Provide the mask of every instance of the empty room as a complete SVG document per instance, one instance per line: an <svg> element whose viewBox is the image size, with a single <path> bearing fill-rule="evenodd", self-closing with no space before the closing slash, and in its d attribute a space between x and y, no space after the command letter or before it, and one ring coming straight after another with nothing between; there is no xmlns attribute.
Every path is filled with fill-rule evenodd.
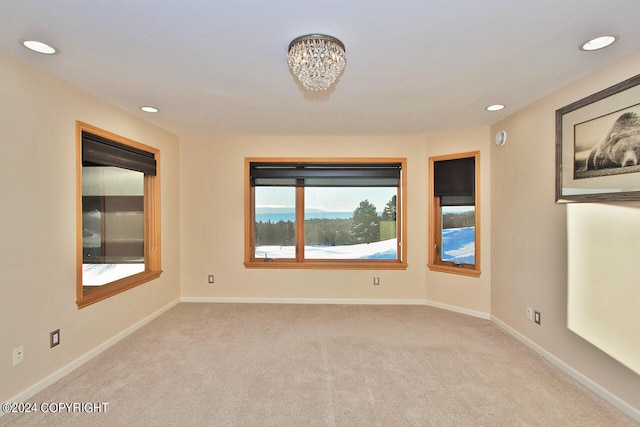
<svg viewBox="0 0 640 427"><path fill-rule="evenodd" d="M640 290L636 272L640 213L640 4L637 0L510 2L505 0L444 2L332 0L309 5L290 1L22 1L0 3L1 240L0 425L475 426L632 426L640 424Z"/></svg>

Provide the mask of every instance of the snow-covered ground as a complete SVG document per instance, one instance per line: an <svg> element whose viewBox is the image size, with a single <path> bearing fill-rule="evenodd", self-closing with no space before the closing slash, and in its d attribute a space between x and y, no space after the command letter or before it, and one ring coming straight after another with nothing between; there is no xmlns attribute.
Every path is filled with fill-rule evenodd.
<svg viewBox="0 0 640 427"><path fill-rule="evenodd" d="M471 242L455 249L449 250L444 251L447 259L452 259L469 258L469 257L473 258L475 253L475 243Z"/></svg>
<svg viewBox="0 0 640 427"><path fill-rule="evenodd" d="M305 246L305 259L397 259L397 238L372 243L337 246ZM444 260L453 262L473 264L475 259L475 231L473 227L467 227L443 230L443 244ZM144 264L83 264L83 286L98 286L144 271ZM257 246L255 254L255 258L286 259L295 259L295 246Z"/></svg>
<svg viewBox="0 0 640 427"><path fill-rule="evenodd" d="M397 259L397 242L396 238L373 243L337 246L305 246L305 259ZM443 260L452 262L470 264L475 263L475 227L464 227L443 230ZM268 258L272 259L295 258L295 246L283 246L271 245L256 247L255 258Z"/></svg>
<svg viewBox="0 0 640 427"><path fill-rule="evenodd" d="M337 246L305 246L305 259L396 259L397 238L366 244L361 244ZM280 259L283 258L295 258L295 246L273 246L261 246L256 248L255 257L260 258Z"/></svg>
<svg viewBox="0 0 640 427"><path fill-rule="evenodd" d="M463 227L461 228L444 229L442 236L443 254L442 259L445 261L463 264L475 264L475 227Z"/></svg>
<svg viewBox="0 0 640 427"><path fill-rule="evenodd" d="M131 263L129 264L83 264L83 286L99 286L136 274L143 272L145 269L145 263Z"/></svg>

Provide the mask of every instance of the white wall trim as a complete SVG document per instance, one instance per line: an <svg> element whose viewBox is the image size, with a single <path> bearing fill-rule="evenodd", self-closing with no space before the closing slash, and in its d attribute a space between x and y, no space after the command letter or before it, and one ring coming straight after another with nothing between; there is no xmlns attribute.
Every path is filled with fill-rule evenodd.
<svg viewBox="0 0 640 427"><path fill-rule="evenodd" d="M495 316L491 316L491 321L498 327L521 342L534 351L546 359L565 373L629 416L636 421L640 422L640 410L634 407L594 381L581 373L531 340L502 321Z"/></svg>
<svg viewBox="0 0 640 427"><path fill-rule="evenodd" d="M348 299L326 298L267 298L245 297L183 297L179 301L184 302L209 303L262 303L267 304L271 303L280 304L341 304L364 305L424 305L459 313L487 320L490 320L490 314L455 306L445 304L434 301L419 299Z"/></svg>
<svg viewBox="0 0 640 427"><path fill-rule="evenodd" d="M419 299L344 299L322 298L255 298L233 297L183 297L170 303L124 330L118 334L36 383L20 393L7 400L9 402L24 402L107 349L181 302L214 303L261 303L284 304L325 304L380 305L425 305L492 321L495 325L527 346L583 385L626 414L636 421L640 421L640 411L589 378L582 374L499 319L486 313L432 301Z"/></svg>
<svg viewBox="0 0 640 427"><path fill-rule="evenodd" d="M18 394L7 400L7 402L24 402L71 372L118 342L176 305L181 301L175 300L161 308L155 312L137 322L106 341L39 381ZM4 414L0 413L0 416Z"/></svg>
<svg viewBox="0 0 640 427"><path fill-rule="evenodd" d="M489 313L482 312L461 307L446 304L434 301L427 300L426 305L442 309L449 311L467 315L487 320L490 320L490 316Z"/></svg>
<svg viewBox="0 0 640 427"><path fill-rule="evenodd" d="M22 402L26 401L36 394L43 390L129 335L181 302L214 303L241 303L304 304L339 304L362 305L424 305L485 319L489 318L488 314L459 307L421 299L346 299L324 298L267 298L245 297L181 297L132 325L88 352L47 376L16 395L7 400L7 402ZM0 413L0 417L5 414Z"/></svg>
<svg viewBox="0 0 640 427"><path fill-rule="evenodd" d="M319 298L270 298L248 297L181 297L180 302L213 303L246 303L269 304L331 304L354 305L425 305L425 300L419 299L357 299Z"/></svg>

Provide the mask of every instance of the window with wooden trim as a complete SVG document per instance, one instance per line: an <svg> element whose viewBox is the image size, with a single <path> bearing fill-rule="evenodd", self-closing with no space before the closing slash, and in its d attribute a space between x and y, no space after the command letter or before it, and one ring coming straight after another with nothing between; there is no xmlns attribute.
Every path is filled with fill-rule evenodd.
<svg viewBox="0 0 640 427"><path fill-rule="evenodd" d="M252 268L343 268L406 269L406 236L405 205L406 159L290 159L246 158L245 166L245 266Z"/></svg>
<svg viewBox="0 0 640 427"><path fill-rule="evenodd" d="M159 150L83 123L76 122L77 156L77 306L81 308L159 277L161 272L160 259L160 211Z"/></svg>
<svg viewBox="0 0 640 427"><path fill-rule="evenodd" d="M479 166L480 152L472 152L433 157L429 158L429 198L430 202L429 217L429 258L428 265L431 270L478 277L480 273L480 243Z"/></svg>

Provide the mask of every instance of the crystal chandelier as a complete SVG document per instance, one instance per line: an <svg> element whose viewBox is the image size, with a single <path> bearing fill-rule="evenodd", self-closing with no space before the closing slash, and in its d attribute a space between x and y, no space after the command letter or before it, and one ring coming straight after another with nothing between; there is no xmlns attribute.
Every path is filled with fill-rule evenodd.
<svg viewBox="0 0 640 427"><path fill-rule="evenodd" d="M344 44L339 40L331 36L319 34L311 34L296 38L290 43L287 57L289 68L306 89L316 91L328 89L342 73L346 64L346 56Z"/></svg>

